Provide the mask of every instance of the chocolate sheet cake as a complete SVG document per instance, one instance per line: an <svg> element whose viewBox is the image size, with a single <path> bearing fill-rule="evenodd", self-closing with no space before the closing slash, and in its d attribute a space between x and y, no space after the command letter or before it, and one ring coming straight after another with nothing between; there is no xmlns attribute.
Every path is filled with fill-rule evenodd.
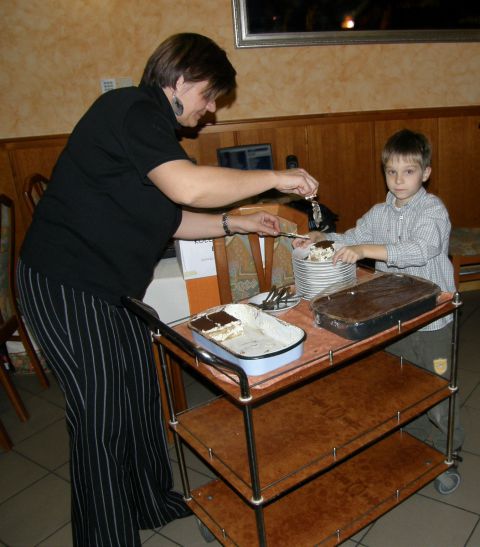
<svg viewBox="0 0 480 547"><path fill-rule="evenodd" d="M371 280L326 296L318 297L312 301L311 306L314 313L316 324L349 339L361 339L372 335L398 324L398 321L405 321L432 309L435 305L437 297L441 292L439 287L431 282L417 277L404 274L384 274Z"/></svg>

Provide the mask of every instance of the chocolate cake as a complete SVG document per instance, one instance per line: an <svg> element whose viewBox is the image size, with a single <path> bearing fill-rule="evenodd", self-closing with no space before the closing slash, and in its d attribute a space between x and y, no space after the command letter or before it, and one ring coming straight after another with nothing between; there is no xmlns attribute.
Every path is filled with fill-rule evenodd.
<svg viewBox="0 0 480 547"><path fill-rule="evenodd" d="M397 325L398 321L404 321L432 309L435 305L437 297L440 293L440 288L430 281L406 274L395 274L385 273L376 278L356 286L314 299L311 304L317 324L342 336L352 339L360 339Z"/></svg>
<svg viewBox="0 0 480 547"><path fill-rule="evenodd" d="M243 327L241 321L223 310L214 312L201 316L190 322L190 326L205 335L217 341L221 341L238 336L243 333Z"/></svg>

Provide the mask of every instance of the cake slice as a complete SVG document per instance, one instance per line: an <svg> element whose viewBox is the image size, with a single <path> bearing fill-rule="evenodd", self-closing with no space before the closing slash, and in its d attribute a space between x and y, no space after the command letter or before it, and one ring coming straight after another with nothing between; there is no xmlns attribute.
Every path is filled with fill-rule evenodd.
<svg viewBox="0 0 480 547"><path fill-rule="evenodd" d="M241 321L223 310L219 311L213 312L200 317L194 320L190 324L191 326L199 331L204 335L216 341L221 341L241 335L243 332L243 326Z"/></svg>

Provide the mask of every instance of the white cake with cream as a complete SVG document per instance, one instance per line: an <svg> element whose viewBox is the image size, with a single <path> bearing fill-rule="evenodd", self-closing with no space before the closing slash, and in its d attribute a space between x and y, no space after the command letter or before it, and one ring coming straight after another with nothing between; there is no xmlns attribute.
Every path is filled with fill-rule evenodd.
<svg viewBox="0 0 480 547"><path fill-rule="evenodd" d="M241 321L223 310L209 313L199 317L191 322L191 326L196 329L204 335L218 342L219 342L239 336L243 333L243 326Z"/></svg>
<svg viewBox="0 0 480 547"><path fill-rule="evenodd" d="M330 262L335 254L335 250L332 241L322 241L314 244L309 248L309 253L306 259L315 262Z"/></svg>

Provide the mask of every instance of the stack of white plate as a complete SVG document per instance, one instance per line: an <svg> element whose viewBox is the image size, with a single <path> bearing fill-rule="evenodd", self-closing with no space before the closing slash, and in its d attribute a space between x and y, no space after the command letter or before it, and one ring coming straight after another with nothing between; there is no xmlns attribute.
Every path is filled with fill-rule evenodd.
<svg viewBox="0 0 480 547"><path fill-rule="evenodd" d="M356 280L356 264L346 264L338 261L334 267L331 261L325 262L315 262L307 259L309 252L309 248L295 248L292 254L292 261L297 295L309 300L321 292L335 285L335 289L340 289L349 285Z"/></svg>

